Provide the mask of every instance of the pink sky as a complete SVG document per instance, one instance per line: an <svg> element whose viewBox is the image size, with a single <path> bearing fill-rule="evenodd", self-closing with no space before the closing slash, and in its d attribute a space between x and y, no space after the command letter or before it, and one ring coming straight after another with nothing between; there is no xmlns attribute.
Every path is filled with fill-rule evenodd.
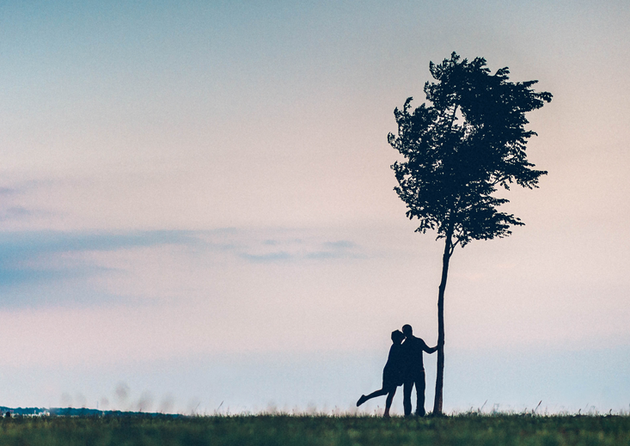
<svg viewBox="0 0 630 446"><path fill-rule="evenodd" d="M233 372L254 366L230 357L283 357L297 373L304 355L324 371L330 354L353 357L347 377L316 379L276 397L276 404L306 406L309 401L346 408L370 386L378 386L392 330L410 322L430 345L436 341L435 307L441 246L429 235L416 235L395 192L391 166L397 155L387 144L386 133L396 130L392 111L411 95L419 105L430 59L438 62L455 50L464 57L484 56L493 70L509 65L512 81L539 80L538 89L553 92L554 101L530 116L531 128L540 134L529 143L529 159L548 173L536 191L512 191L508 208L527 223L508 239L475 243L455 253L447 293L447 348L457 377L459 359L474 354L483 365L484 352L528 351L533 363L548 361L532 351L592 351L604 345L625 350L630 344L628 193L630 86L628 4L611 0L596 4L540 1L526 6L492 2L475 5L452 0L438 5L335 2L294 6L263 1L247 6L164 2L154 6L8 3L0 14L4 65L0 141L0 312L6 337L0 345L0 367L25 376L53 369L55 378L46 389L16 380L10 391L0 391L0 405L61 405L63 395L83 395L91 408L103 397L116 406L112 393L120 381L134 382L134 390L173 395L173 410L185 411L196 397L204 411L217 406L209 396L221 381L206 361L220 355ZM466 392L446 395L446 409L484 403ZM181 368L162 377L149 370L152 361L181 362ZM553 396L556 409L581 402L580 389ZM265 408L268 396L238 397L241 409ZM178 373L189 377L189 388L155 389ZM111 371L82 385L80 378L100 368ZM277 386L283 376L268 372L266 386ZM601 403L626 407L627 401L612 396ZM361 375L352 385L343 385L355 372ZM531 404L515 395L509 404ZM314 396L342 387L322 400Z"/></svg>

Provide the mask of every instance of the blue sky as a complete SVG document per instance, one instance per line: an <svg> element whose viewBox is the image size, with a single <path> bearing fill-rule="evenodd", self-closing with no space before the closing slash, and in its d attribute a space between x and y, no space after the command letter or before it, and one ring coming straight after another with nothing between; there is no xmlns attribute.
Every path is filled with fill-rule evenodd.
<svg viewBox="0 0 630 446"><path fill-rule="evenodd" d="M548 173L536 191L510 191L508 208L527 223L508 239L473 243L454 254L447 293L445 410L452 411L484 406L519 410L539 404L553 411L628 410L629 284L628 190L630 87L630 7L625 1L579 2L530 2L287 2L277 1L227 2L4 2L0 8L0 51L3 63L0 114L0 311L6 338L0 349L0 377L12 384L0 392L0 405L134 407L141 399L157 410L212 412L219 406L236 411L319 408L349 410L361 394L378 388L392 330L410 322L431 346L436 340L436 300L441 248L431 235L415 234L393 189L396 181L389 166L397 159L385 136L396 130L393 111L411 95L419 105L430 61L438 62L455 51L465 57L485 56L492 71L508 65L512 81L539 80L538 89L553 92L553 101L528 117L538 135L527 147L530 160ZM429 396L433 385L434 357L427 361ZM120 385L130 387L128 398L116 397ZM364 409L372 412L383 401L373 400Z"/></svg>

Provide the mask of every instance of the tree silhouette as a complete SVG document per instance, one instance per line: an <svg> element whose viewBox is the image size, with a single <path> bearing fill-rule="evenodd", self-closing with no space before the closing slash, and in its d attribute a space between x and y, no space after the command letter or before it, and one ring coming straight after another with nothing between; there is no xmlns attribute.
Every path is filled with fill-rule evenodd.
<svg viewBox="0 0 630 446"><path fill-rule="evenodd" d="M411 97L406 100L402 110L396 108L394 112L398 128L398 135L388 134L389 144L404 156L405 162L396 162L391 166L399 183L395 190L407 207L406 216L411 219L416 218L421 222L415 232L437 231L437 239L444 239L441 280L438 291L438 358L436 387L433 415L442 414L444 358L444 298L450 259L456 246L464 246L472 240L484 240L508 236L512 225L523 225L520 219L511 214L500 212L496 209L509 200L493 196L499 187L508 190L513 183L530 189L538 186L538 178L548 172L534 169L534 165L527 161L525 150L528 139L537 133L524 129L528 123L524 113L540 108L553 97L549 92L536 92L530 87L538 81L513 83L508 80L509 68L501 68L492 75L484 58L476 58L470 62L454 53L438 65L431 62L429 68L435 82L425 82L424 91L429 105L423 104L412 110Z"/></svg>

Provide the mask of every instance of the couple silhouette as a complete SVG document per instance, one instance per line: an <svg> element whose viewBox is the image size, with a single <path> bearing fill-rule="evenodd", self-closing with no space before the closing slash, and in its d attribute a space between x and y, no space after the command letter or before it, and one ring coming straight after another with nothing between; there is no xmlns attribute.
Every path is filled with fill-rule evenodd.
<svg viewBox="0 0 630 446"><path fill-rule="evenodd" d="M425 416L424 402L425 398L425 373L423 363L423 352L432 353L436 351L438 346L431 348L420 338L415 337L411 326L407 324L402 327L402 332L398 330L393 331L391 335L392 343L386 364L383 370L383 381L382 388L367 395L362 395L356 403L357 407L370 399L387 394L384 417L388 418L391 405L398 386L403 385L403 404L405 417L411 416L412 411L411 396L414 386L417 398L415 416Z"/></svg>

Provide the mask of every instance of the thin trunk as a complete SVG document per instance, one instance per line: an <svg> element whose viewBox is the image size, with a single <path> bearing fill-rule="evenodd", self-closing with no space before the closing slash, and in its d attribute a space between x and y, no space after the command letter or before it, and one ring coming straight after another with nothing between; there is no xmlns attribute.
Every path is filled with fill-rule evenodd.
<svg viewBox="0 0 630 446"><path fill-rule="evenodd" d="M445 246L443 256L443 260L441 280L439 287L438 300L438 329L437 370L435 394L433 413L434 416L441 415L443 406L443 385L444 363L444 345L445 341L444 318L444 298L447 280L449 263L453 250L452 237L452 230L448 230L445 239Z"/></svg>

